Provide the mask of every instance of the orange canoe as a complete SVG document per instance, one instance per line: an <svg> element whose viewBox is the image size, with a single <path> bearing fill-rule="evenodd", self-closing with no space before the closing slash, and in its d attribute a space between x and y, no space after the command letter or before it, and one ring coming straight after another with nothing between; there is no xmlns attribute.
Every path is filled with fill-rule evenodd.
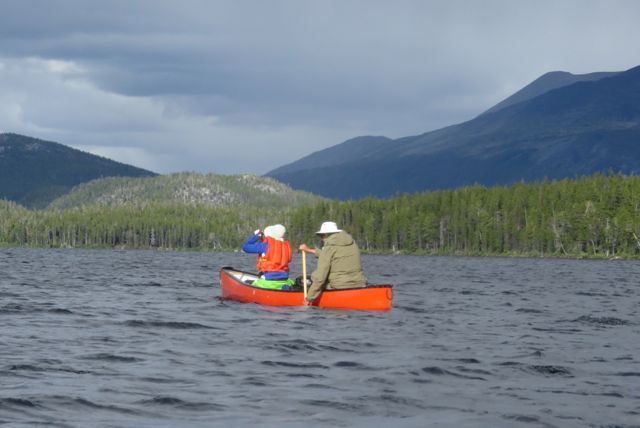
<svg viewBox="0 0 640 428"><path fill-rule="evenodd" d="M254 303L272 306L304 306L304 293L300 291L290 291L266 289L252 286L253 282L258 279L257 275L237 270L231 267L223 267L220 271L220 281L222 292L222 300L233 300L245 303ZM386 311L391 309L392 305L393 292L392 285L368 285L363 287L347 289L331 290L326 290L310 305L325 308L368 310L381 310Z"/></svg>

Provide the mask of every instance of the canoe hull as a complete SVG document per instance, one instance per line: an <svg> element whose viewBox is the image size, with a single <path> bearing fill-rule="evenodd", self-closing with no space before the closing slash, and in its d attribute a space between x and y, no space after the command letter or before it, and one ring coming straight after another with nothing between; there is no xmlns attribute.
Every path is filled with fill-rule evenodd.
<svg viewBox="0 0 640 428"><path fill-rule="evenodd" d="M249 284L258 276L245 272L239 271L229 267L220 269L220 281L222 292L222 299L273 306L305 306L304 293L300 291L292 291L272 290L255 287ZM365 287L335 290L326 290L310 305L324 308L366 310L378 310L387 311L392 308L393 290L391 285L370 285Z"/></svg>

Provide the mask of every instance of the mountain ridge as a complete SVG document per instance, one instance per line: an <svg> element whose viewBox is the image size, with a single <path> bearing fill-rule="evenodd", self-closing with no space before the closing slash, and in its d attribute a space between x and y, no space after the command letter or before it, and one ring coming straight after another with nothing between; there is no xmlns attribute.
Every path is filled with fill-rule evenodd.
<svg viewBox="0 0 640 428"><path fill-rule="evenodd" d="M101 177L114 176L155 176L154 172L85 152L57 143L13 133L0 133L0 198L8 199L31 208L42 208L57 197L67 192L75 185Z"/></svg>
<svg viewBox="0 0 640 428"><path fill-rule="evenodd" d="M553 71L544 74L540 77L505 99L484 112L481 115L494 112L511 105L531 99L550 91L571 84L584 81L593 81L619 74L619 72L597 72L585 74L574 74L563 71Z"/></svg>
<svg viewBox="0 0 640 428"><path fill-rule="evenodd" d="M310 167L319 167L330 166L335 163L334 159L343 157L347 159L356 156L365 156L370 155L376 148L383 147L385 143L392 141L392 139L382 136L359 136L346 141L339 147L332 147L314 152L294 163L277 168L269 173L287 173L306 169Z"/></svg>
<svg viewBox="0 0 640 428"><path fill-rule="evenodd" d="M450 188L477 183L488 185L513 183L522 180L573 177L610 169L630 173L640 172L640 150L636 142L640 140L640 66L625 71L598 79L575 82L546 92L537 96L478 116L468 121L411 137L392 140L376 148L376 156L350 159L341 158L333 164L297 172L269 172L267 175L301 189L325 196L344 199L365 197L370 195L386 197L399 193ZM325 151L324 156L329 157L331 148Z"/></svg>

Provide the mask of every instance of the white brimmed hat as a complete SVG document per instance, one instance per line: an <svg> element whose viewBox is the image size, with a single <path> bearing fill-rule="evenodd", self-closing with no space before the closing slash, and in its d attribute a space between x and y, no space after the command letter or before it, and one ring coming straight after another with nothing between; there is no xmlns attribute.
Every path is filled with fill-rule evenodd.
<svg viewBox="0 0 640 428"><path fill-rule="evenodd" d="M275 225L267 226L264 230L264 236L269 237L271 237L282 241L286 232L286 228L282 225L281 224L277 224Z"/></svg>
<svg viewBox="0 0 640 428"><path fill-rule="evenodd" d="M315 233L319 235L324 234L329 234L341 232L342 230L338 229L337 224L334 222L329 221L327 222L323 222L319 231Z"/></svg>

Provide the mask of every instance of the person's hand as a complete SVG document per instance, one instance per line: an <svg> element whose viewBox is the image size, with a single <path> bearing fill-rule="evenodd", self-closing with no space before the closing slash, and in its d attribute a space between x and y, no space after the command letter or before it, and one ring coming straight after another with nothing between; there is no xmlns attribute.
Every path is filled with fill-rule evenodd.
<svg viewBox="0 0 640 428"><path fill-rule="evenodd" d="M300 245L299 248L300 251L309 252L313 252L313 250L305 244L304 243Z"/></svg>
<svg viewBox="0 0 640 428"><path fill-rule="evenodd" d="M254 235L262 236L263 233L261 229L258 229L254 231Z"/></svg>

